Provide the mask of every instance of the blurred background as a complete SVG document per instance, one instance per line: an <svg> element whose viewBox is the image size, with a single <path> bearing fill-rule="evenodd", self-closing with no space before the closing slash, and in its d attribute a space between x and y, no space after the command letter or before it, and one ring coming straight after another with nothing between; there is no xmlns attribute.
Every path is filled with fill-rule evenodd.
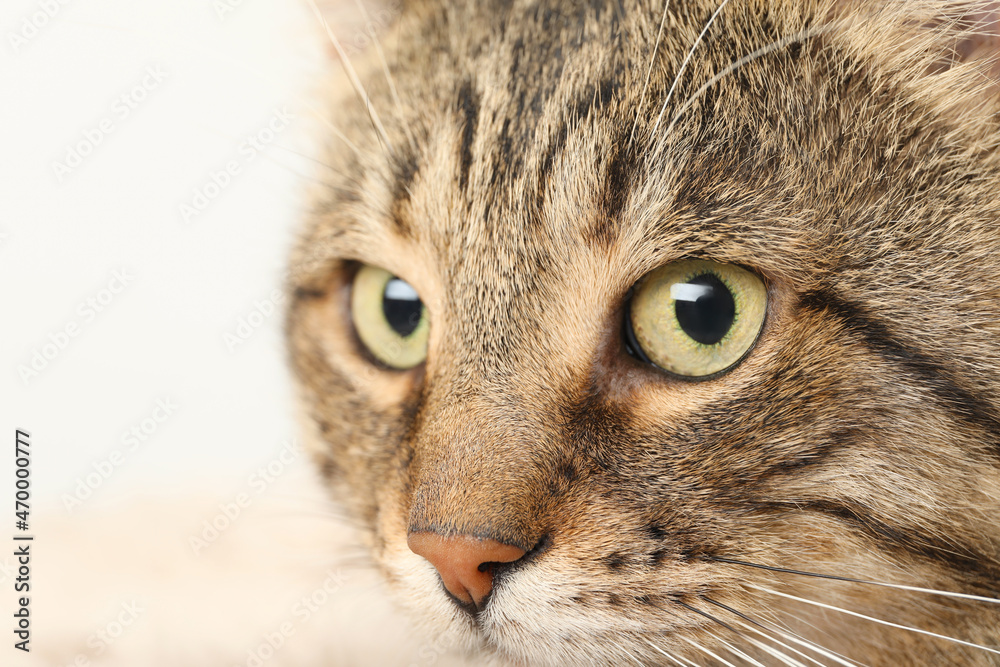
<svg viewBox="0 0 1000 667"><path fill-rule="evenodd" d="M4 2L2 89L6 92L0 136L5 155L0 180L0 269L4 286L4 367L0 377L6 426L29 429L36 441L35 500L54 505L113 450L126 447L121 435L153 414L159 400L176 405L86 504L108 504L139 490L184 488L200 479L216 480L265 457L294 432L280 333L282 304L236 345L225 338L281 285L285 258L303 203L302 191L314 168L298 154L309 154L311 111L321 107L309 86L325 63L320 41L300 3L293 0L243 0L227 13L217 13L213 0L51 2L58 12L38 29L46 2ZM37 33L15 48L10 40L25 31L24 19ZM225 166L236 162L240 172L230 176Z"/></svg>
<svg viewBox="0 0 1000 667"><path fill-rule="evenodd" d="M13 506L15 430L31 433L32 653L16 651L9 633L0 649L1 665L317 665L442 664L444 647L406 635L398 621L375 621L390 613L353 537L337 520L301 451L281 332L285 259L300 219L323 131L332 61L325 33L304 0L5 0L0 11L0 86L5 98L0 110L0 351L0 427L9 444L0 460L0 507ZM366 22L353 1L323 7L350 53L358 53L395 18L384 9ZM0 558L0 604L5 615L14 609L13 511L8 511Z"/></svg>

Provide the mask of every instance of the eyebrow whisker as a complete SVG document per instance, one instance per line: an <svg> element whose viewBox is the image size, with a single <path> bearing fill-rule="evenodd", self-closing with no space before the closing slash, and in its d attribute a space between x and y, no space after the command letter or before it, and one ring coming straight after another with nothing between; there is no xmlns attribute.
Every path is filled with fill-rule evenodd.
<svg viewBox="0 0 1000 667"><path fill-rule="evenodd" d="M675 77L652 130L651 136L655 137L658 128L662 120L664 114L672 98L678 84L697 48L706 34L721 12L731 0L724 0L709 19L701 32L698 36L681 65Z"/></svg>
<svg viewBox="0 0 1000 667"><path fill-rule="evenodd" d="M664 27L670 4L670 0L665 0L664 7L659 26L657 37L647 70L646 76L632 128L630 134L629 143L631 144L634 139L635 132L641 111L641 107L645 100L650 80L653 67L655 63L656 57L662 38Z"/></svg>
<svg viewBox="0 0 1000 667"><path fill-rule="evenodd" d="M339 40L314 0L306 0L318 20L325 30L331 43L337 52L339 60L355 91L364 105L380 140L389 149L390 153L394 151L385 129L377 113L373 107L366 91Z"/></svg>

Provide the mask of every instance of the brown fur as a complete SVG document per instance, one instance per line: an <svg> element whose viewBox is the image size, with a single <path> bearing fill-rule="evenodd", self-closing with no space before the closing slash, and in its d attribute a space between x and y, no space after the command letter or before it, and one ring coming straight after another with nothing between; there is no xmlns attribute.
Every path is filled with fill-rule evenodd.
<svg viewBox="0 0 1000 667"><path fill-rule="evenodd" d="M385 50L401 104L396 106L376 55L356 64L389 143L380 142L365 108L344 90L332 121L351 141L330 137L329 171L295 259L294 301L288 324L292 358L315 437L314 455L336 493L370 529L373 554L403 603L436 632L452 633L468 648L521 664L672 664L662 652L702 665L738 660L732 647L767 664L780 664L760 644L784 650L731 609L869 665L1000 665L1000 656L782 597L783 593L974 643L1000 647L999 605L775 572L720 562L718 558L997 598L1000 593L1000 140L995 3L732 0L704 36L658 124L669 88L716 1L672 0L654 57L663 4L558 0L467 2L410 2ZM631 286L657 266L690 256L747 266L767 279L770 303L765 328L753 352L731 372L703 383L678 380L625 354L621 337L623 310ZM415 286L430 311L431 335L427 364L403 373L374 366L353 333L347 294L358 261L386 268ZM529 557L498 576L491 604L474 619L448 601L430 564L407 549L408 529L491 537L530 550ZM740 57L809 28L816 32L728 72L689 103L690 96Z"/></svg>

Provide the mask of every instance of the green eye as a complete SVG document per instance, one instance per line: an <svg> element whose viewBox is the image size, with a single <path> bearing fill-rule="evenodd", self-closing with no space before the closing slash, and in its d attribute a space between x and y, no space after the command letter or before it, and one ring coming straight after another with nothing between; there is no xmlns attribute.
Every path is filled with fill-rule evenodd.
<svg viewBox="0 0 1000 667"><path fill-rule="evenodd" d="M767 305L767 290L759 277L734 265L700 260L683 260L666 265L650 273L638 283L630 303L625 332L636 356L674 374L694 378L707 377L729 369L743 359L755 342L762 328Z"/></svg>
<svg viewBox="0 0 1000 667"><path fill-rule="evenodd" d="M411 369L426 360L429 326L426 309L412 286L383 269L364 264L353 280L351 307L355 328L362 342L377 359L389 367L400 370Z"/></svg>

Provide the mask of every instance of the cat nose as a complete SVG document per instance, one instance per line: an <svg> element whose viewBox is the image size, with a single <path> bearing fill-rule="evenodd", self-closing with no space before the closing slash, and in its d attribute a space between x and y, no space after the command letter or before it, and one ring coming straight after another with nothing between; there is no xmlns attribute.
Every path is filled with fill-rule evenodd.
<svg viewBox="0 0 1000 667"><path fill-rule="evenodd" d="M474 604L480 611L493 586L493 565L509 563L519 560L527 552L523 549L491 539L480 539L465 535L444 536L431 532L413 532L408 535L408 547L415 553L426 559L436 568L447 591L463 604Z"/></svg>

